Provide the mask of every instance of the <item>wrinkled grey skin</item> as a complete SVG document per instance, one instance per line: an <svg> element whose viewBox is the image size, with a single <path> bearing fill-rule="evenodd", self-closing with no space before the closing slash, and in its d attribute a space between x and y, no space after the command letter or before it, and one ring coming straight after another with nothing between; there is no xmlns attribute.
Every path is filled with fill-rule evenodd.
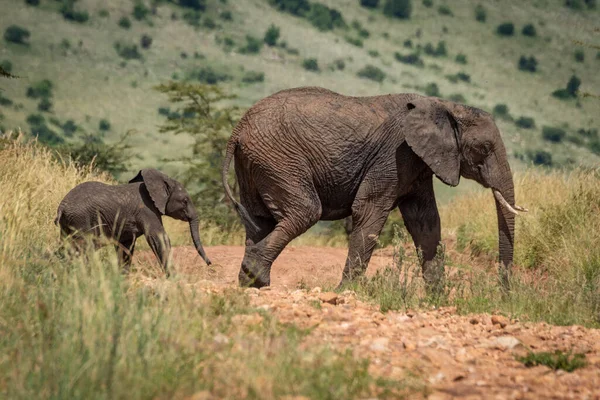
<svg viewBox="0 0 600 400"><path fill-rule="evenodd" d="M452 187L456 186L461 176L472 179L502 195L508 205L514 206L514 190L512 176L503 141L491 115L478 109L432 97L409 94L402 94L368 97L347 97L321 88L307 87L281 91L260 101L250 108L237 125L228 143L222 178L226 191L246 226L246 249L239 275L240 284L261 287L270 284L270 269L273 262L287 244L318 221L352 218L348 255L341 283L357 278L364 273L388 214L397 207L417 248L421 248L423 259L423 275L430 288L440 282L444 266L434 258L441 238L440 220L433 190L433 175ZM513 258L514 238L514 216L496 200L499 238L499 250L504 282L508 287L508 275ZM226 179L229 163L233 157L240 190L240 203L234 200Z"/></svg>
<svg viewBox="0 0 600 400"><path fill-rule="evenodd" d="M190 196L180 183L155 169L143 169L128 184L118 185L108 185L98 182L85 182L72 189L60 203L55 221L60 226L62 238L71 237L76 247L81 247L85 235L90 234L96 237L104 236L114 240L120 264L127 272L130 267L136 240L139 236L144 235L149 245L167 274L169 274L169 266L170 242L162 223L162 216L166 215L179 220L188 222L193 242L200 256L210 265L210 261L206 255L199 237L199 218Z"/></svg>

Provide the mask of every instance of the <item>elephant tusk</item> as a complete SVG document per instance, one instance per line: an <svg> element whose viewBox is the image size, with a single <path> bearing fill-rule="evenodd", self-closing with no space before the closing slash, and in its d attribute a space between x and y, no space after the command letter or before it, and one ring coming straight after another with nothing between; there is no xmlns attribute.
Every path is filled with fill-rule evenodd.
<svg viewBox="0 0 600 400"><path fill-rule="evenodd" d="M527 212L530 211L526 208L516 205L514 207L515 210L523 212Z"/></svg>
<svg viewBox="0 0 600 400"><path fill-rule="evenodd" d="M514 214L515 215L519 215L518 211L509 204L498 190L493 190L494 196L499 203L508 211Z"/></svg>

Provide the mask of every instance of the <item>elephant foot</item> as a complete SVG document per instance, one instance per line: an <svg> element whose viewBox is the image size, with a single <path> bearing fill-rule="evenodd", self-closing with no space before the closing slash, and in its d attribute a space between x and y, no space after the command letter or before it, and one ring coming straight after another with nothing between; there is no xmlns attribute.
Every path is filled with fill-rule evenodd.
<svg viewBox="0 0 600 400"><path fill-rule="evenodd" d="M251 269L247 267L246 263L242 263L238 278L239 278L239 285L242 287L251 287L259 289L263 287L270 286L270 270L265 268L255 268ZM254 271L258 270L258 272Z"/></svg>

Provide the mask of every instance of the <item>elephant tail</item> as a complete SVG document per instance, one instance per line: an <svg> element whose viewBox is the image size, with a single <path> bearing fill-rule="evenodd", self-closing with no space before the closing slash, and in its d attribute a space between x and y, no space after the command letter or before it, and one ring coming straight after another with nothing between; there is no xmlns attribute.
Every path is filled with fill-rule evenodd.
<svg viewBox="0 0 600 400"><path fill-rule="evenodd" d="M240 216L245 227L252 230L257 233L261 230L244 206L235 199L227 179L229 168L231 162L238 143L239 132L235 128L233 133L227 144L226 152L222 170L222 182L227 196L234 206L239 216Z"/></svg>
<svg viewBox="0 0 600 400"><path fill-rule="evenodd" d="M62 208L59 208L57 212L57 215L55 219L54 220L54 224L57 226L59 226L59 222L62 215Z"/></svg>

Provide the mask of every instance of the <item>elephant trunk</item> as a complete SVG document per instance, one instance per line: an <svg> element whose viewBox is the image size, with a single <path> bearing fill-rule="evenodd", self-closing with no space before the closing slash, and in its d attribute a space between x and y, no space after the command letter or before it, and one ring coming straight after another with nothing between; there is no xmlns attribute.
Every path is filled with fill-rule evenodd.
<svg viewBox="0 0 600 400"><path fill-rule="evenodd" d="M523 209L515 205L514 184L509 167L503 180L498 186L493 188L495 199L498 224L499 246L499 257L502 264L500 274L503 287L508 290L510 274L513 261L514 249L514 235L515 217L517 214L516 208Z"/></svg>
<svg viewBox="0 0 600 400"><path fill-rule="evenodd" d="M199 254L203 259L207 265L211 265L211 261L207 256L204 250L200 239L199 232L199 219L196 215L189 220L190 231L194 245Z"/></svg>

